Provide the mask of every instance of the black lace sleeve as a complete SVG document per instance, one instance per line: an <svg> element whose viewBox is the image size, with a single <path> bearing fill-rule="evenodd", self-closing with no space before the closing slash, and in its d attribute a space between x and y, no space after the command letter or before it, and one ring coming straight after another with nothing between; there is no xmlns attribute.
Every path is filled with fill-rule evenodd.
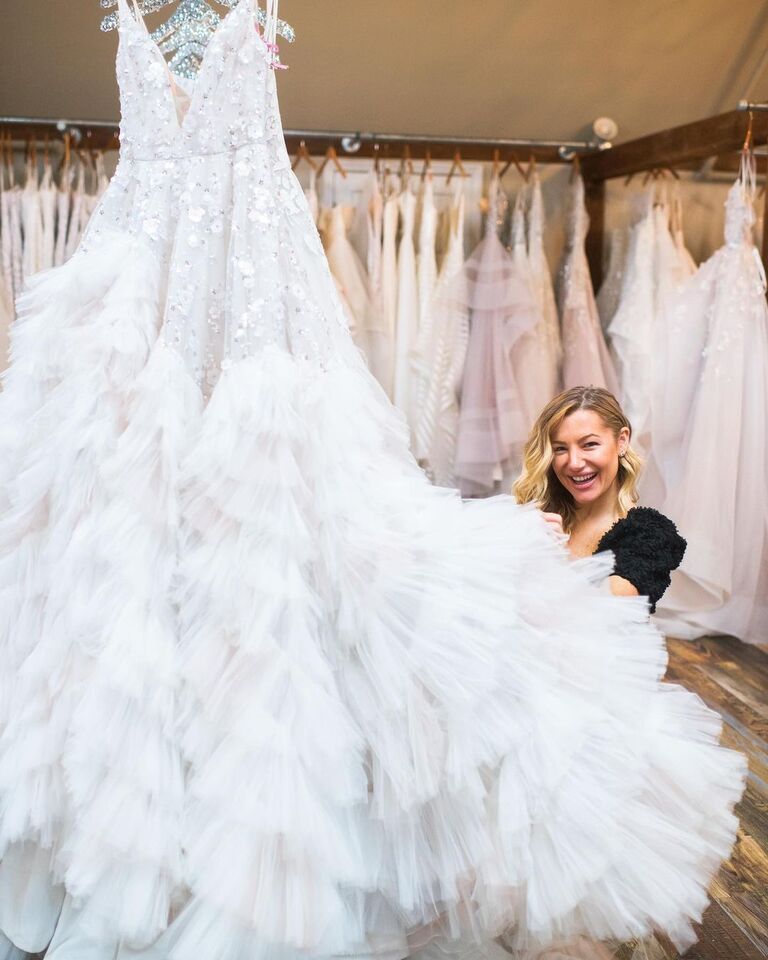
<svg viewBox="0 0 768 960"><path fill-rule="evenodd" d="M680 565L686 548L686 542L679 534L673 522L655 509L644 507L635 507L629 511L626 517L618 521L600 540L596 551L612 550L615 558L614 574L625 579L634 585L640 595L649 597L651 613L655 612L656 605L669 585L671 572Z"/></svg>

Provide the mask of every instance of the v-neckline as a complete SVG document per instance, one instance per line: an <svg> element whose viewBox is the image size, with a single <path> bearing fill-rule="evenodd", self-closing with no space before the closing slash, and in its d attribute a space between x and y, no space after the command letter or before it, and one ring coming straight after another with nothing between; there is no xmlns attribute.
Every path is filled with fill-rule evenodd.
<svg viewBox="0 0 768 960"><path fill-rule="evenodd" d="M253 13L256 0L241 0L220 19L210 36L202 56L194 85L190 91L183 88L177 81L160 47L152 37L144 17L139 8L136 0L130 0L130 4L134 7L135 15L131 14L130 9L126 11L130 21L139 31L142 37L152 49L164 68L167 76L166 91L173 109L173 115L177 132L180 136L183 133L187 119L194 107L199 87L199 80L206 66L210 47L212 43L244 6L250 7L254 26L256 29L256 19ZM174 87L181 89L188 101L186 108L180 117L178 108L179 99ZM129 0L125 0L125 5L129 9Z"/></svg>

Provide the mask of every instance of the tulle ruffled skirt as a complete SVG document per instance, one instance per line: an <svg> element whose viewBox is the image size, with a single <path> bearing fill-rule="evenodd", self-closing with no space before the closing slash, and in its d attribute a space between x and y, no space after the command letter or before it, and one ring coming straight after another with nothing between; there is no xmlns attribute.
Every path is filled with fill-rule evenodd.
<svg viewBox="0 0 768 960"><path fill-rule="evenodd" d="M610 570L610 557L574 564L534 511L501 497L473 503L429 484L408 453L408 428L359 359L345 356L323 368L275 346L227 368L206 403L177 352L158 337L163 272L140 240L117 234L107 243L38 280L22 300L0 415L3 518L0 527L0 644L0 928L17 947L57 957L139 955L158 960L282 960L340 955L393 958L456 941L479 945L503 935L508 948L522 958L575 939L622 940L664 929L681 947L692 942L712 874L731 848L736 825L732 809L743 788L744 758L718 746L719 720L694 694L661 681L666 653L642 599L613 598L595 585Z"/></svg>

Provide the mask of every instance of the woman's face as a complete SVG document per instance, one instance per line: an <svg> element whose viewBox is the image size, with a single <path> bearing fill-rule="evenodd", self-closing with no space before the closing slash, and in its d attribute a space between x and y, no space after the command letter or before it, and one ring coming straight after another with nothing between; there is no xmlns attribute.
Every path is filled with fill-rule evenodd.
<svg viewBox="0 0 768 960"><path fill-rule="evenodd" d="M562 485L573 497L577 505L592 503L612 488L618 472L619 456L626 452L629 440L629 431L623 427L617 438L596 411L578 409L564 419L553 435L552 439L554 472Z"/></svg>

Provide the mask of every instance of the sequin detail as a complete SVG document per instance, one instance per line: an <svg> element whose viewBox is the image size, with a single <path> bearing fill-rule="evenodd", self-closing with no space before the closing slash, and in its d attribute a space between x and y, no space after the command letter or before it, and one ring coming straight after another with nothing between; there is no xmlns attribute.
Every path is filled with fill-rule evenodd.
<svg viewBox="0 0 768 960"><path fill-rule="evenodd" d="M291 170L284 143L269 50L256 29L254 2L243 0L224 19L209 44L194 87L174 93L174 81L159 49L124 1L120 0L121 25L117 69L122 101L121 154L117 172L101 203L104 215L94 218L84 240L84 248L99 244L104 222L130 233L152 247L158 268L165 274L165 300L160 335L165 344L178 351L205 396L209 396L224 369L271 346L325 368L344 355L346 363L359 361L346 337L346 324L302 190ZM297 256L296 249L306 250L308 241L314 257ZM180 111L179 92L187 98L186 110Z"/></svg>

